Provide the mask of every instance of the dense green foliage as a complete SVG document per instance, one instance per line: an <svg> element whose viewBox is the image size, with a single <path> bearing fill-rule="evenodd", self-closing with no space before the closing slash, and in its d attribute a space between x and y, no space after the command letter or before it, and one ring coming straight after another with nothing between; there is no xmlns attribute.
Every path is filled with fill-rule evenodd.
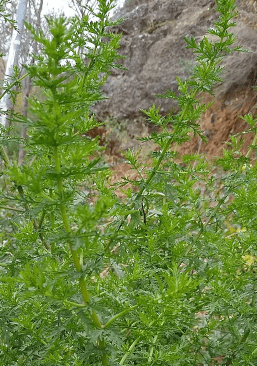
<svg viewBox="0 0 257 366"><path fill-rule="evenodd" d="M86 136L86 132L98 125L91 113L92 104L103 98L100 89L112 67L120 67L117 63L120 36L112 33L108 27L115 24L108 19L113 0L98 0L99 9L94 21L87 19L48 19L50 39L27 24L36 40L43 46L43 54L35 57L36 63L26 68L35 86L42 88L45 98L39 102L36 96L30 100L31 119L15 114L15 122L27 124L26 157L22 167L8 157L5 147L10 141L2 130L0 269L0 359L3 366L35 365L105 365L184 365L257 365L256 333L257 329L256 308L256 214L257 210L256 175L257 165L250 162L255 146L257 131L255 117L248 115L243 117L256 137L245 157L241 152L241 136L231 138L231 145L212 167L202 155L179 156L176 150L177 145L189 140L192 132L204 138L197 121L208 106L202 104L198 96L200 92L210 92L214 83L220 80L222 69L220 63L227 53L242 50L231 47L236 37L227 30L236 23L230 22L237 14L233 0L215 0L221 17L208 32L217 36L217 41L211 43L206 36L198 45L194 38L184 40L197 56L197 63L190 80L183 81L178 78L179 95L167 91L162 97L176 99L181 110L164 118L154 106L145 112L151 122L163 128L161 133L154 133L145 140L153 140L160 149L152 153L152 166L142 165L132 151L126 152L126 159L138 173L140 179L131 181L124 200L118 200L109 182L110 171L101 158L102 151L97 141Z"/></svg>

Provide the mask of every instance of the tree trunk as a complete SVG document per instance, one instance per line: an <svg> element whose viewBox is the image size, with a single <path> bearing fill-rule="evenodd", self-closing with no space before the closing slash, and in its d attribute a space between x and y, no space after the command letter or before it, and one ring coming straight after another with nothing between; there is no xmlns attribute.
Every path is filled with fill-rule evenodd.
<svg viewBox="0 0 257 366"><path fill-rule="evenodd" d="M24 20L26 15L27 3L28 0L20 0L19 3L16 20L17 22L18 31L15 29L13 29L13 32L6 66L6 71L4 81L4 86L13 74L13 67L18 65L19 52L22 33L24 24ZM11 101L7 93L1 101L2 106L2 110L5 112L11 108ZM6 114L1 115L1 125L8 127L9 124L6 119Z"/></svg>

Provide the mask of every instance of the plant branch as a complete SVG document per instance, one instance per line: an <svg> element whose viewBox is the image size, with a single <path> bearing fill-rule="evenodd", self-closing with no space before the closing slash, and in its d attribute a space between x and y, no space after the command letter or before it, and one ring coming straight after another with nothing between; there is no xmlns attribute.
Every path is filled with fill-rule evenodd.
<svg viewBox="0 0 257 366"><path fill-rule="evenodd" d="M130 308L126 309L121 312L117 314L112 318L104 325L101 327L104 329L108 328L111 324L119 318L120 318L128 313L132 310L133 310L139 306L135 305Z"/></svg>
<svg viewBox="0 0 257 366"><path fill-rule="evenodd" d="M2 205L0 205L0 208L4 209L18 212L24 213L27 212L21 209L16 208Z"/></svg>
<svg viewBox="0 0 257 366"><path fill-rule="evenodd" d="M17 80L15 81L10 85L5 90L0 96L0 100L16 85L29 75L30 74L26 73L24 75Z"/></svg>

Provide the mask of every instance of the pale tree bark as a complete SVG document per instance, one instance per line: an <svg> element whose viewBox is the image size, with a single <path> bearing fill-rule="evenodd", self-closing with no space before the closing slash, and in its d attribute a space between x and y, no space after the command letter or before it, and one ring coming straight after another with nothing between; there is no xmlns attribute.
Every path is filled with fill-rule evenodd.
<svg viewBox="0 0 257 366"><path fill-rule="evenodd" d="M13 67L18 65L19 53L22 34L26 14L27 4L28 0L20 0L19 3L16 19L18 31L14 28L13 30L10 48L8 54L8 56L4 81L7 82L13 74ZM4 112L11 108L11 101L7 93L1 101L1 107ZM8 127L9 123L6 118L6 114L2 114L1 119L1 125Z"/></svg>
<svg viewBox="0 0 257 366"><path fill-rule="evenodd" d="M22 114L26 117L27 117L28 107L28 99L30 95L32 87L31 80L30 78L26 78L24 81L23 86L23 109ZM35 1L36 0L30 0L30 10L32 4L33 6L36 17L35 26L38 29L42 28L41 27L41 16L43 5L43 0L40 0L38 7ZM22 144L21 144L19 149L18 164L20 165L23 163L26 153L24 149ZM21 140L25 140L27 136L26 126L23 126L21 132ZM36 41L34 41L33 46L32 45L34 54L38 54L39 50L38 49L38 45ZM29 44L29 40L28 39L27 44ZM32 60L33 64L34 60Z"/></svg>
<svg viewBox="0 0 257 366"><path fill-rule="evenodd" d="M0 7L2 4L1 10L2 12L0 16L0 53L6 55L7 55L9 51L9 47L12 36L13 30L13 28L17 28L16 23L14 18L16 17L18 4L18 0L0 0ZM2 78L3 80L6 69L6 62L3 62L3 67L1 64L1 80ZM6 21L6 18L8 18L8 21Z"/></svg>

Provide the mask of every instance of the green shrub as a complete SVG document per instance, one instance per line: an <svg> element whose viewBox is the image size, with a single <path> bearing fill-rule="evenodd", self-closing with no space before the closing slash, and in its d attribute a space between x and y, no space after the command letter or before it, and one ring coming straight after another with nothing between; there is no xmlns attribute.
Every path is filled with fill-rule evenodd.
<svg viewBox="0 0 257 366"><path fill-rule="evenodd" d="M198 45L194 38L185 38L187 44L197 55L197 63L189 80L183 81L178 78L179 95L167 91L162 97L176 99L181 110L164 118L154 106L145 112L151 122L161 127L162 131L142 140L153 140L159 147L159 151L152 152L152 167L139 163L131 150L126 153L126 159L138 173L140 179L133 181L124 180L120 185L131 184L131 188L126 190L127 200L118 200L109 184L109 172L101 157L101 151L96 140L85 137L85 133L98 125L90 113L90 107L102 97L100 89L110 70L116 63L120 37L105 30L114 23L107 20L112 1L99 0L98 21L88 22L87 18L82 20L48 19L50 40L27 24L37 41L43 45L43 53L27 71L36 86L42 88L46 99L40 102L35 97L30 100L30 112L35 115L33 119L16 116L16 121L28 125L27 154L23 167L8 159L4 147L1 154L6 166L2 171L1 211L0 284L0 357L3 365L211 365L219 362L225 365L253 365L257 363L256 327L256 164L250 166L250 157L255 148L256 136L255 118L250 115L243 117L250 125L249 132L254 132L255 138L245 157L240 152L240 140L232 137L231 146L216 163L215 172L202 155L179 156L175 149L177 145L189 140L192 132L204 138L197 121L207 108L197 97L200 92L210 92L214 83L220 80L221 68L220 63L227 53L242 50L231 47L236 37L227 30L235 24L230 21L237 15L233 0L217 0L217 10L221 16L209 33L217 35L217 41L209 42L206 36ZM86 49L86 55L78 54L77 48Z"/></svg>

